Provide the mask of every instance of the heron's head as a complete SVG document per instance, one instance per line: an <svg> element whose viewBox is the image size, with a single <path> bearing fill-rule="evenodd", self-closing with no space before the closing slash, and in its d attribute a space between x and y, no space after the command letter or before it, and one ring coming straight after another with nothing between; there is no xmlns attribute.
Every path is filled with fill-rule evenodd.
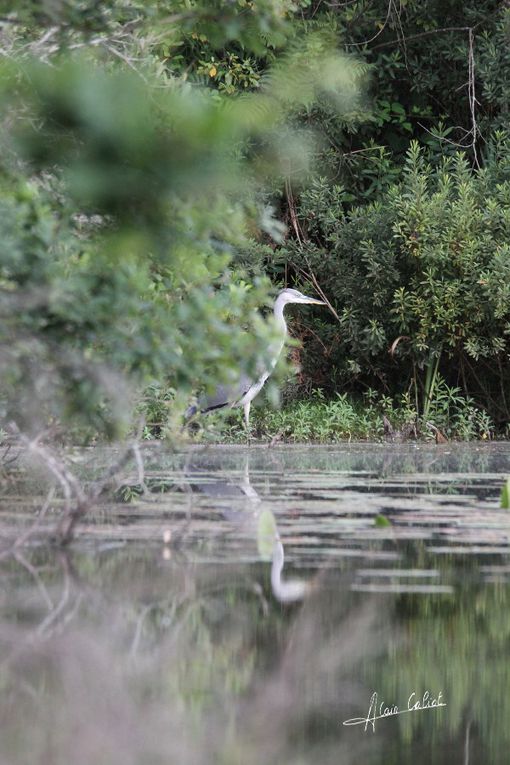
<svg viewBox="0 0 510 765"><path fill-rule="evenodd" d="M315 298L309 297L297 290L290 288L286 288L280 292L277 299L284 304L295 303L325 305L325 302Z"/></svg>

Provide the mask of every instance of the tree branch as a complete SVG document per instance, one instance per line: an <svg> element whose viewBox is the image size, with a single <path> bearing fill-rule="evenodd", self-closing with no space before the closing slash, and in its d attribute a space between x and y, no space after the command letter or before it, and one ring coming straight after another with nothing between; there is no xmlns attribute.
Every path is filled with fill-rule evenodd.
<svg viewBox="0 0 510 765"><path fill-rule="evenodd" d="M59 545L67 545L72 541L76 525L81 518L93 507L102 493L113 477L121 471L133 456L136 462L139 478L144 476L143 464L138 439L129 444L118 460L111 465L100 480L92 484L88 491L85 491L81 483L61 458L54 453L50 448L40 443L41 435L32 440L20 431L16 423L11 422L7 428L24 445L28 452L40 459L47 469L56 479L62 490L65 502L63 515L57 527L55 535L56 540ZM24 532L17 539L11 547L1 554L10 554L21 547L39 527L41 519L47 511L53 499L55 489L52 487L36 521Z"/></svg>

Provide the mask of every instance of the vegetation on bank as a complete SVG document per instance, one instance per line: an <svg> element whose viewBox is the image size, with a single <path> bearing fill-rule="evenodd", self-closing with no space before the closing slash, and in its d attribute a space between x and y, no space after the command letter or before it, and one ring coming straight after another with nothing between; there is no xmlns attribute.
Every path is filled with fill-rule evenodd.
<svg viewBox="0 0 510 765"><path fill-rule="evenodd" d="M287 245L289 258L299 270L313 272L325 293L330 296L337 311L337 321L311 316L309 322L315 333L306 341L305 376L320 381L327 392L374 388L381 394L395 399L408 394L419 416L430 417L445 385L487 412L496 429L502 433L510 420L510 356L507 349L510 332L510 146L500 134L501 145L494 144L495 160L473 173L464 154L445 158L435 167L426 159L424 151L413 141L406 156L399 183L392 186L377 202L345 212L333 186L317 180L300 202L303 219L309 221L306 243Z"/></svg>
<svg viewBox="0 0 510 765"><path fill-rule="evenodd" d="M267 403L252 408L250 434L246 434L242 408L210 413L193 422L180 436L185 441L246 443L247 439L261 439L269 443L299 442L330 443L348 440L387 440L397 442L413 439L426 440L486 440L498 437L495 426L486 412L476 407L473 401L462 396L459 388L451 388L440 378L426 417L420 416L409 396L405 394L397 404L391 397L381 396L371 389L361 399L347 393L326 397L321 390L312 391L307 397L286 401L280 409ZM147 391L140 409L144 417L143 438L147 440L172 437L180 423L172 419L172 392L152 385ZM502 437L510 438L510 429Z"/></svg>
<svg viewBox="0 0 510 765"><path fill-rule="evenodd" d="M11 55L2 65L3 140L0 233L0 342L2 422L33 434L44 431L50 421L74 433L76 427L106 436L125 433L132 423L133 407L145 384L154 378L180 392L175 404L183 410L193 390L263 366L275 328L255 310L268 300L269 280L262 275L245 280L246 273L233 267L232 253L247 243L251 229L281 238L283 227L260 196L262 183L277 175L291 152L304 152L308 144L290 124L290 115L319 99L334 102L338 89L356 96L356 74L326 38L310 38L268 69L264 87L231 104L162 67L151 33L154 18L137 13L136 35L126 19L114 20L99 36L99 49L85 27L59 26L47 30L59 38L56 50L47 47L35 28L14 27ZM237 27L246 50L255 47L269 16L278 25L277 10L270 4L249 13L248 28ZM179 47L187 33L187 14L170 27L173 45ZM141 59L139 34L146 34L147 52ZM199 21L209 6L197 7L192 12ZM313 45L314 65L304 67ZM162 7L158 6L162 28L167 29ZM253 331L248 337L241 331L247 322Z"/></svg>
<svg viewBox="0 0 510 765"><path fill-rule="evenodd" d="M264 365L274 327L257 311L284 282L325 296L331 310L292 319L293 334L304 343L292 352L301 369L290 402L280 411L261 409L255 413L256 431L264 436L319 440L380 435L384 415L397 431L413 420L423 435L429 422L450 438L506 437L510 420L510 144L507 130L510 10L491 0L424 4L417 1L356 0L348 5L306 0L133 2L44 4L25 0L0 18L0 128L0 427L32 434L56 432L70 439L126 435L154 389L167 401L164 431L176 434L191 394ZM235 416L223 437L243 438Z"/></svg>

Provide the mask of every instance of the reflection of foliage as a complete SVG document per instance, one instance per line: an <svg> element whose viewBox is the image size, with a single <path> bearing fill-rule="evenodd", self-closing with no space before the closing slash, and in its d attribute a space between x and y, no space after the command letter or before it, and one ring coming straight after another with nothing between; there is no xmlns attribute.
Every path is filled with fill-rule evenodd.
<svg viewBox="0 0 510 765"><path fill-rule="evenodd" d="M151 496L133 508L106 506L88 535L69 557L44 547L1 561L8 587L0 610L1 682L6 700L0 758L17 765L51 745L54 762L125 764L127 743L132 761L217 761L252 763L339 762L389 762L420 762L418 753L424 745L434 754L425 761L439 762L446 745L461 748L469 718L473 743L492 748L494 764L508 742L502 728L506 707L496 711L507 684L508 594L506 585L480 584L478 569L445 554L432 559L426 542L412 542L404 511L405 541L369 526L366 507L379 499L366 492L377 487L386 505L388 483L393 496L400 484L414 509L420 506L418 495L427 485L422 473L457 471L495 472L498 451L504 460L507 450L495 445L442 449L353 445L340 449L197 449L191 467L186 456L156 447L146 458L146 483L164 477L179 492L184 481L230 478L230 488L246 479L247 458L265 515L258 527L246 503L234 521L223 520L218 513L237 506L230 498L187 503L191 495ZM391 571L370 573L371 555L401 552L401 561L388 560L388 568L440 569L440 582L460 583L452 595L387 595L384 599L348 589L359 566L375 585L393 581ZM443 690L448 706L440 719L426 713L392 722L381 721L377 737L349 736L339 726L342 720L365 712L373 688L385 699L404 705L411 691ZM287 548L288 575L294 566L313 583L305 602L285 609L271 595L268 563L257 563L257 540L264 558L274 529L273 510ZM364 540L352 532L353 486L359 493ZM98 447L91 462L82 465L82 480L106 458ZM20 486L12 485L12 504L20 501ZM400 480L404 472L421 473L411 481ZM345 541L357 558L345 557ZM397 512L392 528L402 528ZM376 570L384 566L380 558L372 562ZM367 749L362 757L353 740ZM380 477L399 475L385 484Z"/></svg>
<svg viewBox="0 0 510 765"><path fill-rule="evenodd" d="M101 753L101 761L109 764L124 761L123 748L125 737L109 717L110 711L129 726L130 751L161 762L185 746L189 756L179 761L210 762L212 751L220 754L231 746L241 700L255 680L256 663L261 668L261 654L271 649L274 638L287 619L278 607L266 603L261 587L255 584L261 571L251 573L222 565L214 572L181 563L158 567L152 554L123 550L100 558L78 555L60 565L47 553L31 558L30 568L24 569L13 558L8 568L17 577L40 571L39 590L56 599L55 618L49 618L45 608L26 613L25 628L35 639L14 665L3 663L0 672L2 687L32 719L31 732L21 736L20 713L6 720L10 734L0 742L1 756L20 763L29 751L38 755L43 730L53 740L50 719L76 721L70 728L63 723L63 735L54 740L57 761L86 762L70 754L77 745L82 752L97 752L106 739L107 747ZM10 646L8 634L4 632L11 615L4 610L0 622L0 639L4 647ZM17 691L24 684L38 690L32 697ZM21 600L14 608L24 615L26 605ZM88 721L94 721L101 735L88 729ZM35 619L49 627L38 632ZM158 730L162 719L166 721L164 733ZM70 649L76 633L76 654ZM110 693L116 704L109 710ZM93 696L103 683L103 692ZM101 658L95 654L99 645ZM80 675L79 688L74 684Z"/></svg>
<svg viewBox="0 0 510 765"><path fill-rule="evenodd" d="M428 713L402 715L399 722L402 738L407 742L418 736L420 730L431 730L430 747L438 747L443 739L445 728L461 740L470 721L476 723L472 735L483 741L483 747L489 762L500 762L501 753L509 750L510 738L506 721L510 712L505 691L510 681L510 669L508 665L508 643L510 636L508 585L496 584L483 586L459 586L455 599L439 596L428 598L417 596L403 598L398 610L400 622L405 623L405 642L401 648L391 652L375 671L372 680L384 690L385 699L393 699L404 708L410 693L415 690L418 695L428 690L435 694L442 690L447 706L440 715L430 720L424 718Z"/></svg>

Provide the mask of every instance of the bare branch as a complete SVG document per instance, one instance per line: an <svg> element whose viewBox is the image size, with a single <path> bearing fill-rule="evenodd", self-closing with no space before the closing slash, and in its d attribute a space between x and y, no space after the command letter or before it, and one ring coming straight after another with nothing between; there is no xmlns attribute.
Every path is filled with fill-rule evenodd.
<svg viewBox="0 0 510 765"><path fill-rule="evenodd" d="M55 486L52 486L49 491L45 501L32 524L29 525L27 529L15 539L14 543L8 549L0 551L0 560L18 551L39 528L42 520L51 506L51 504L55 495Z"/></svg>
<svg viewBox="0 0 510 765"><path fill-rule="evenodd" d="M285 180L285 188L287 200L292 226L296 235L299 244L302 244L304 237L302 230L299 223L295 202L292 191L290 181L287 177Z"/></svg>
<svg viewBox="0 0 510 765"><path fill-rule="evenodd" d="M467 32L471 27L447 27L430 30L405 37L406 42L432 35L450 32ZM401 37L390 41L385 42L372 46L371 50L376 50L382 48L391 46L402 42ZM348 45L362 46L367 43L365 42L361 43L353 43Z"/></svg>
<svg viewBox="0 0 510 765"><path fill-rule="evenodd" d="M478 129L476 115L476 105L477 103L475 87L475 70L474 47L473 29L470 27L468 35L469 35L468 72L468 94L471 119L472 147L473 157L475 165L479 170L480 166L478 157L477 148Z"/></svg>
<svg viewBox="0 0 510 765"><path fill-rule="evenodd" d="M311 284L312 284L321 298L326 304L336 320L340 322L340 318L338 314L320 285L305 255L305 259L307 264L308 271L306 271L295 263L291 264L300 274L304 278Z"/></svg>
<svg viewBox="0 0 510 765"><path fill-rule="evenodd" d="M372 37L359 43L348 43L347 46L350 47L362 47L368 44L379 37L386 27L388 23L393 5L393 0L389 0L386 16L384 21L378 32Z"/></svg>
<svg viewBox="0 0 510 765"><path fill-rule="evenodd" d="M62 490L65 502L63 516L58 524L55 536L57 542L61 545L66 545L72 540L76 524L94 505L113 477L121 471L133 456L135 460L141 485L146 490L144 479L144 469L138 441L134 439L121 455L106 471L102 478L91 486L89 490L85 491L81 483L61 458L56 455L50 448L40 443L42 433L33 440L20 431L16 423L11 422L8 427L9 431L17 437L30 453L38 458L56 479ZM2 552L2 557L12 553L26 543L36 530L51 504L56 488L52 487L36 521L20 536L8 550Z"/></svg>
<svg viewBox="0 0 510 765"><path fill-rule="evenodd" d="M142 488L144 494L148 493L148 489L145 480L145 474L143 461L139 444L136 440L132 445L133 454L135 459L136 464L138 473L138 483Z"/></svg>

